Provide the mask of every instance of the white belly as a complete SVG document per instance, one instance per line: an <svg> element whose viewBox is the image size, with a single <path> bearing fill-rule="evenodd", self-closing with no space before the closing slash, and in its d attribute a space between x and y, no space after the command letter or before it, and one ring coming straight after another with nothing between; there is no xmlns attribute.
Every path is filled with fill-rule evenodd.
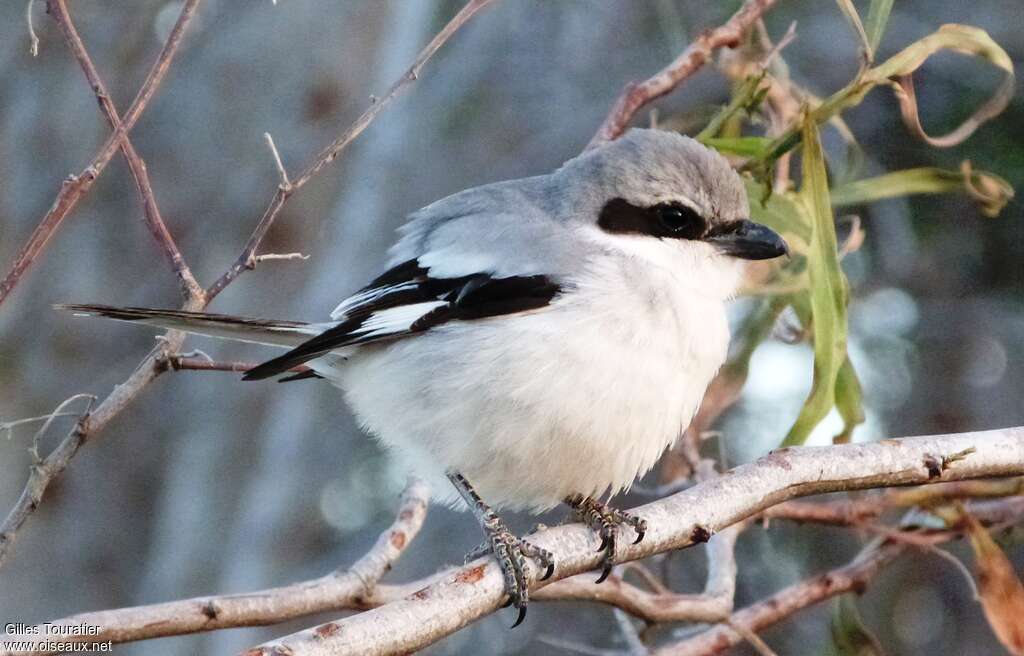
<svg viewBox="0 0 1024 656"><path fill-rule="evenodd" d="M613 295L606 282L561 296L549 308L530 314L447 324L417 337L359 349L344 364L324 372L345 390L347 398L364 426L413 470L430 481L439 499L456 499L443 474L450 469L462 472L487 502L497 507L544 509L555 505L572 493L594 496L620 491L650 469L691 420L710 381L726 356L728 333L722 302L679 290Z"/></svg>

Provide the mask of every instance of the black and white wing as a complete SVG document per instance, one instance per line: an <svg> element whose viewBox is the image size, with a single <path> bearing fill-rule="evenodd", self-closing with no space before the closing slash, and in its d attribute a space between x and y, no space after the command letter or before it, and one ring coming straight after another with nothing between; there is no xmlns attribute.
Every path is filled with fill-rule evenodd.
<svg viewBox="0 0 1024 656"><path fill-rule="evenodd" d="M337 324L281 356L268 361L247 372L243 379L250 380L264 379L284 372L293 367L343 347L412 336L453 320L470 320L516 313L543 308L561 291L559 285L546 275L499 276L487 273L478 273L456 277L431 277L429 269L421 265L418 259L411 259L393 267L341 303L331 315Z"/></svg>

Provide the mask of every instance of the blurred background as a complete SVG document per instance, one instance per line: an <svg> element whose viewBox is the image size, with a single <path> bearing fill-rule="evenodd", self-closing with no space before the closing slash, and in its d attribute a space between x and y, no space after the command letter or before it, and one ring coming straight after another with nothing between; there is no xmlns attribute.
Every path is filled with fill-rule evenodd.
<svg viewBox="0 0 1024 656"><path fill-rule="evenodd" d="M358 558L392 519L405 476L356 428L337 391L321 383L244 383L230 373L182 372L165 375L76 458L26 525L0 575L0 622L39 622L79 612L215 593L241 592L318 576ZM268 262L247 273L210 306L218 312L319 320L344 296L381 271L383 253L406 213L467 186L549 171L584 148L624 84L658 70L702 29L722 23L740 2L564 0L499 0L444 46L413 86L341 157L288 203L261 250L306 253L307 261ZM278 183L262 134L272 132L287 168L297 172L403 72L418 51L463 3L452 0L348 2L289 0L240 3L206 0L163 86L131 135L147 165L163 215L201 283L209 284L234 260ZM868 418L855 440L1024 424L1024 218L1019 200L989 220L961 195L883 201L863 210L866 246L843 262L853 285L850 350L865 387ZM177 284L147 232L127 168L117 156L0 312L0 420L42 415L74 393L108 394L155 344L150 330L56 314L50 304L69 301L173 307L179 300ZM29 56L24 1L0 5L0 266L6 270L68 174L82 170L109 132L91 92L40 1L32 11L42 47L37 58ZM858 603L866 621L892 654L1002 653L964 579L940 558L905 558L885 572ZM905 132L892 95L879 89L845 116L869 157L866 175L927 164L956 169L964 158L1007 179L1018 191L1024 182L1024 95L964 144L945 151L927 147ZM758 348L742 399L720 423L729 464L753 459L780 442L811 386L811 348L770 341ZM122 112L135 94L181 7L179 2L77 0L70 6L82 36ZM849 559L860 547L853 532L778 523L740 536L738 607ZM428 650L434 654L528 654L566 653L542 642L547 634L607 647L621 646L608 608L560 603L538 605L517 631L506 612L487 618ZM844 85L857 70L857 43L833 2L782 1L765 19L776 39L796 19L797 39L784 51L795 80L822 96ZM950 21L984 28L1018 62L1024 53L1020 0L901 0L895 6L880 58ZM915 75L925 126L936 135L958 124L994 88L996 76L976 61L940 54ZM406 581L460 560L481 539L471 516L437 508L387 581ZM228 631L115 647L117 654L225 654L313 623L311 617L286 626ZM764 633L780 654L829 654L828 603ZM661 116L699 117L728 100L729 84L709 67L656 106ZM33 426L0 439L0 513L6 513L25 484ZM673 556L673 587L696 592L703 582L703 555L696 549ZM257 360L267 352L193 337L187 344L222 360ZM67 418L49 431L47 449L63 436ZM814 440L827 440L837 426L826 421ZM1008 554L1022 564L1024 548L1010 545ZM517 529L534 520L513 516Z"/></svg>

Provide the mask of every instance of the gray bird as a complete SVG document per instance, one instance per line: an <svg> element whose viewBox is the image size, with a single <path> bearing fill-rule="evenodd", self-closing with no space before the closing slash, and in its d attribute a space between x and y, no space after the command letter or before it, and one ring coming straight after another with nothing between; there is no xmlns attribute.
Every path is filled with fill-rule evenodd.
<svg viewBox="0 0 1024 656"><path fill-rule="evenodd" d="M773 230L747 220L748 204L742 181L723 158L690 138L663 131L634 129L618 140L582 153L551 174L485 185L446 197L412 214L391 250L386 272L344 300L322 323L263 320L204 313L88 305L61 306L74 311L223 338L287 347L289 351L245 373L244 380L266 379L305 363L311 374L341 388L360 423L414 472L432 482L448 479L455 489L442 500L451 503L462 497L477 517L503 573L509 599L523 619L528 598L528 558L550 577L554 566L551 554L512 534L492 508L547 509L564 502L599 533L604 547L602 581L614 565L618 533L627 525L641 541L646 521L598 500L621 491L649 469L690 423L710 381L726 358L729 335L724 303L736 292L744 260L770 259L787 253L786 243Z"/></svg>

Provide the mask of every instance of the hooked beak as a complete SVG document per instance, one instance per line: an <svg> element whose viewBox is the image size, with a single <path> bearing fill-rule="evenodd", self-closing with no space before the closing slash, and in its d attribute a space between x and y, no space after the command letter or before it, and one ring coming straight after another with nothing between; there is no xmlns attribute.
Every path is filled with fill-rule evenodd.
<svg viewBox="0 0 1024 656"><path fill-rule="evenodd" d="M739 220L716 226L703 239L717 248L718 251L726 255L748 260L756 260L769 259L789 254L788 246L781 236L766 226L747 220Z"/></svg>

